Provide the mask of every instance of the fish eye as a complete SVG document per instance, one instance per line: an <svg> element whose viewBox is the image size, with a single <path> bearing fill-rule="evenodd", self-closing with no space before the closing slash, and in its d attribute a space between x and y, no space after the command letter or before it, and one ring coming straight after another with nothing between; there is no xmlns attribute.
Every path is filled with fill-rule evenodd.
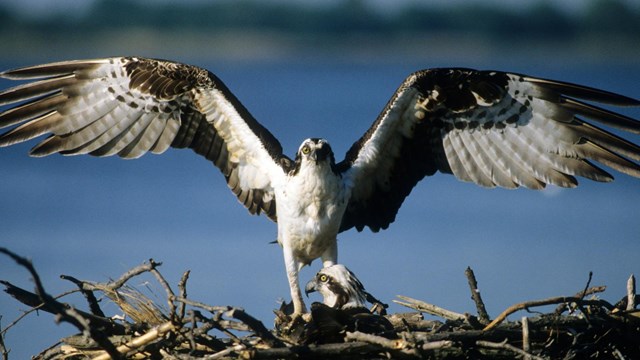
<svg viewBox="0 0 640 360"><path fill-rule="evenodd" d="M319 280L322 282L327 282L329 278L328 277L327 275L322 274L321 276L320 274Z"/></svg>
<svg viewBox="0 0 640 360"><path fill-rule="evenodd" d="M305 145L301 150L301 152L305 155L309 154L310 152L310 147L307 145Z"/></svg>

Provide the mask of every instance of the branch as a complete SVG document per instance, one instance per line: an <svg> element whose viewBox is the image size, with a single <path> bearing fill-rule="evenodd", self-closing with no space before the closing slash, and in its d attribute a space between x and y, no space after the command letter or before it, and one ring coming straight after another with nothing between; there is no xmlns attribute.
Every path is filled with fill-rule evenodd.
<svg viewBox="0 0 640 360"><path fill-rule="evenodd" d="M430 314L435 315L448 320L466 320L467 317L463 314L458 313L439 307L435 305L431 304L405 296L397 295L397 297L401 299L407 301L405 302L394 300L392 301L403 306L408 307L421 312L425 312Z"/></svg>
<svg viewBox="0 0 640 360"><path fill-rule="evenodd" d="M4 341L4 337L2 333L0 331L0 351L2 354L2 358L3 360L7 360L9 359L8 354L9 356L9 350L7 350ZM0 314L0 319L1 321L2 317ZM1 323L0 325L0 330L1 328Z"/></svg>
<svg viewBox="0 0 640 360"><path fill-rule="evenodd" d="M189 269L185 272L184 272L178 284L178 288L180 296L180 298L187 298L187 295L186 284L188 280L190 273ZM186 305L184 302L179 302L177 312L178 320L182 321L185 315L185 311ZM172 313L172 317L173 319L173 315Z"/></svg>
<svg viewBox="0 0 640 360"><path fill-rule="evenodd" d="M603 306L610 310L614 308L611 304L603 300L583 300L582 297L553 297L547 299L530 301L519 303L511 306L504 311L495 319L484 328L483 331L488 331L496 326L506 319L506 317L518 311L532 307L563 303L574 302L589 305L596 305Z"/></svg>
<svg viewBox="0 0 640 360"><path fill-rule="evenodd" d="M379 354L380 346L364 342L350 342L348 343L336 343L319 345L299 346L285 347L266 349L255 348L242 351L239 358L254 359L288 359L311 358L348 358L348 354L365 359L368 355Z"/></svg>
<svg viewBox="0 0 640 360"><path fill-rule="evenodd" d="M40 301L47 308L57 315L57 320L67 322L72 324L86 336L91 338L106 350L110 354L113 359L121 359L113 344L109 341L106 333L99 327L90 325L91 320L82 313L77 311L68 305L59 302L46 292L38 274L33 265L30 261L12 252L5 248L0 248L0 253L3 253L10 257L18 264L26 268L32 277L36 287L36 294Z"/></svg>
<svg viewBox="0 0 640 360"><path fill-rule="evenodd" d="M252 329L256 334L260 338L271 347L280 347L284 346L284 343L273 335L263 324L263 323L248 314L243 310L238 308L234 308L225 313L229 316L241 321Z"/></svg>
<svg viewBox="0 0 640 360"><path fill-rule="evenodd" d="M603 292L606 290L606 286L594 286L596 287L591 287L581 291L575 294L574 297L583 299L585 296ZM559 315L568 308L568 304L566 303L561 303L555 310L554 314Z"/></svg>
<svg viewBox="0 0 640 360"><path fill-rule="evenodd" d="M522 325L522 350L527 353L530 351L530 341L529 322L527 317L525 316L524 315L521 319ZM523 360L531 360L531 356L530 355L526 355Z"/></svg>
<svg viewBox="0 0 640 360"><path fill-rule="evenodd" d="M526 357L537 360L545 360L544 358L533 355L518 348L507 343L507 339L502 342L498 343L487 341L481 340L477 340L476 345L483 347L495 349L501 349L509 351L521 356Z"/></svg>
<svg viewBox="0 0 640 360"><path fill-rule="evenodd" d="M636 287L635 278L633 274L632 273L627 282L627 303L626 310L629 311L633 311L635 308L636 304L635 300L636 296Z"/></svg>
<svg viewBox="0 0 640 360"><path fill-rule="evenodd" d="M165 334L175 329L175 326L170 321L155 327L143 335L133 339L125 344L117 347L116 349L120 356L126 355L127 353L150 343L161 337ZM109 353L106 352L93 358L92 360L109 360L112 358Z"/></svg>
<svg viewBox="0 0 640 360"><path fill-rule="evenodd" d="M473 271L470 267L466 267L465 274L468 280L472 298L476 305L477 310L480 322L485 325L490 322L490 318L487 312L483 301L477 286L477 282Z"/></svg>
<svg viewBox="0 0 640 360"><path fill-rule="evenodd" d="M91 290L85 287L84 282L75 278L71 276L65 275L60 275L61 279L70 281L74 283L78 288L88 302L91 313L97 316L106 317L101 309L98 304L98 301L95 296Z"/></svg>

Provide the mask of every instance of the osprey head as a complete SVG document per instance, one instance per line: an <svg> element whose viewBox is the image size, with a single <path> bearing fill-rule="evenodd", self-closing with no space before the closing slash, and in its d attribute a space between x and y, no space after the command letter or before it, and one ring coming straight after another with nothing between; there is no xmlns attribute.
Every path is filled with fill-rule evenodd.
<svg viewBox="0 0 640 360"><path fill-rule="evenodd" d="M331 308L341 309L361 307L366 307L366 302L367 294L362 284L350 270L343 265L336 264L320 270L313 279L306 284L305 291L307 295L312 292L318 291L323 297L323 303Z"/></svg>
<svg viewBox="0 0 640 360"><path fill-rule="evenodd" d="M335 165L335 160L333 152L330 145L326 140L317 138L310 138L305 140L304 140L300 146L296 155L296 163L300 164L306 161L315 163L315 165L328 161L331 166Z"/></svg>

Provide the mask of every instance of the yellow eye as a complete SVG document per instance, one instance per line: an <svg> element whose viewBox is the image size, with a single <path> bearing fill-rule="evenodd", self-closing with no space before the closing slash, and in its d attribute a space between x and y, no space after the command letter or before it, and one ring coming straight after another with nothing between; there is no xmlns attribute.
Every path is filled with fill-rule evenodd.
<svg viewBox="0 0 640 360"><path fill-rule="evenodd" d="M322 282L327 282L328 280L328 276L323 274L324 275L320 275L319 280Z"/></svg>
<svg viewBox="0 0 640 360"><path fill-rule="evenodd" d="M302 149L302 153L306 155L310 153L310 149L309 146L305 145Z"/></svg>

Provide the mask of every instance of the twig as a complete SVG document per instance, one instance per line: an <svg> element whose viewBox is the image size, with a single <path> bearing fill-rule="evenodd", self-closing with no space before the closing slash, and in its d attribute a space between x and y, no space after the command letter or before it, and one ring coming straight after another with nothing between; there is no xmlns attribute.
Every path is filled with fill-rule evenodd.
<svg viewBox="0 0 640 360"><path fill-rule="evenodd" d="M143 273L148 272L157 267L163 264L154 262L152 263L144 263L131 269L124 274L118 279L114 281L109 282L106 286L113 290L121 288L127 282L132 278Z"/></svg>
<svg viewBox="0 0 640 360"><path fill-rule="evenodd" d="M633 274L631 274L627 282L627 302L626 311L630 311L634 310L636 305L635 301L636 295L636 287L635 278Z"/></svg>
<svg viewBox="0 0 640 360"><path fill-rule="evenodd" d="M284 346L284 343L273 335L264 325L264 324L247 313L243 310L238 308L233 308L225 313L229 316L241 321L252 329L256 334L259 337L267 344L271 347L280 347Z"/></svg>
<svg viewBox="0 0 640 360"><path fill-rule="evenodd" d="M209 360L222 358L228 355L233 352L237 352L246 349L246 345L242 344L238 344L227 348L223 350L213 354L203 357L203 359L205 359Z"/></svg>
<svg viewBox="0 0 640 360"><path fill-rule="evenodd" d="M367 355L372 355L380 352L380 346L364 342L347 342L345 343L335 343L319 345L285 347L266 349L255 348L242 351L240 358L255 359L289 359L312 358L349 358L349 354L362 358L367 358Z"/></svg>
<svg viewBox="0 0 640 360"><path fill-rule="evenodd" d="M169 284L159 271L155 268L161 265L161 263L156 263L153 259L149 259L149 263L153 265L150 271L156 278L165 291L167 297L167 301L169 308L170 318L180 324L175 318L176 314L176 308L175 304L172 299L175 295Z"/></svg>
<svg viewBox="0 0 640 360"><path fill-rule="evenodd" d="M530 349L529 324L527 316L523 316L521 320L522 324L522 350L528 354L524 356L524 360L530 360L533 358L527 353L531 350Z"/></svg>
<svg viewBox="0 0 640 360"><path fill-rule="evenodd" d="M372 344L378 345L384 348L392 350L400 350L406 347L406 343L404 340L400 339L391 340L383 337L371 334L364 333L359 331L353 332L346 332L345 337L345 341L357 341L366 342Z"/></svg>
<svg viewBox="0 0 640 360"><path fill-rule="evenodd" d="M193 306L208 311L212 313L225 312L231 310L231 306L211 306L206 304L181 297L174 296L173 295L172 300L180 302L183 302L184 304Z"/></svg>
<svg viewBox="0 0 640 360"><path fill-rule="evenodd" d="M2 333L0 333L0 352L1 350L3 360L7 360L9 359L8 356L9 352L6 348L4 341L4 337ZM1 325L2 316L0 314L0 328L2 328Z"/></svg>
<svg viewBox="0 0 640 360"><path fill-rule="evenodd" d="M85 282L77 279L74 277L66 275L61 275L60 277L61 279L70 281L76 285L89 304L89 309L93 315L102 317L106 317L101 309L95 296L92 291L84 286Z"/></svg>
<svg viewBox="0 0 640 360"><path fill-rule="evenodd" d="M131 351L141 347L161 337L168 332L172 331L176 328L173 323L169 321L152 329L143 335L136 338L130 341L123 345L118 346L116 349L120 356L124 355ZM108 360L112 358L111 355L105 352L93 358L92 360Z"/></svg>
<svg viewBox="0 0 640 360"><path fill-rule="evenodd" d="M485 306L478 289L477 282L473 271L470 267L466 267L465 274L468 280L472 298L476 306L478 314L479 320L484 326L490 322L490 318L486 310Z"/></svg>
<svg viewBox="0 0 640 360"><path fill-rule="evenodd" d="M593 274L593 273L594 272L590 271L588 276L588 280L583 291L582 290L582 295L579 297L583 298L586 296L587 290L588 290L592 280Z"/></svg>
<svg viewBox="0 0 640 360"><path fill-rule="evenodd" d="M573 302L591 305L591 304L596 305L603 306L610 310L614 308L612 305L603 300L584 300L580 297L554 297L546 299L530 301L519 303L511 306L504 311L483 329L483 331L488 331L496 326L506 319L506 317L515 312L533 307L556 304L560 303Z"/></svg>
<svg viewBox="0 0 640 360"><path fill-rule="evenodd" d="M187 295L186 284L188 280L190 273L189 269L183 273L183 274L178 284L178 288L180 297L183 298L187 298ZM179 322L180 320L181 322L185 315L185 311L186 305L184 302L179 302L177 312Z"/></svg>
<svg viewBox="0 0 640 360"><path fill-rule="evenodd" d="M107 335L103 332L101 327L94 326L90 326L90 321L76 310L65 304L59 302L46 292L38 274L33 265L30 261L12 252L5 248L0 248L0 253L3 253L10 257L18 264L26 268L31 275L35 284L36 290L36 294L45 306L53 311L57 316L57 321L62 321L69 322L84 334L94 340L107 351L110 356L114 359L121 359L112 343L108 339Z"/></svg>
<svg viewBox="0 0 640 360"><path fill-rule="evenodd" d="M404 296L397 295L397 297L407 302L395 300L392 301L398 304L421 312L425 312L430 314L435 315L448 320L465 320L466 318L464 314L457 313L419 300Z"/></svg>
<svg viewBox="0 0 640 360"><path fill-rule="evenodd" d="M25 311L6 327L0 330L0 336L4 335L6 332L18 323L25 317L31 313L35 311L41 310L44 305L42 302L34 306L28 305L32 307ZM78 292L79 290L75 289L63 293L58 295L53 298L56 300L68 295ZM0 284L2 284L9 288L9 287L21 289L17 287L6 281L0 280ZM7 289L4 291L11 295L11 290ZM37 298L37 295L30 293L32 297ZM19 301L21 299L16 299Z"/></svg>
<svg viewBox="0 0 640 360"><path fill-rule="evenodd" d="M595 286L589 288L585 290L583 290L575 294L574 297L579 298L584 298L585 296L603 292L606 290L606 286ZM568 307L567 303L562 303L555 309L554 314L559 315L568 308Z"/></svg>
<svg viewBox="0 0 640 360"><path fill-rule="evenodd" d="M453 346L454 342L449 340L440 340L438 341L433 341L427 342L422 345L422 349L426 351L433 350L444 349Z"/></svg>
<svg viewBox="0 0 640 360"><path fill-rule="evenodd" d="M528 353L512 345L508 344L506 338L504 341L499 343L482 340L477 340L476 345L483 347L497 349L501 349L509 351L524 357L528 356L533 359L538 360L545 360L544 358Z"/></svg>

